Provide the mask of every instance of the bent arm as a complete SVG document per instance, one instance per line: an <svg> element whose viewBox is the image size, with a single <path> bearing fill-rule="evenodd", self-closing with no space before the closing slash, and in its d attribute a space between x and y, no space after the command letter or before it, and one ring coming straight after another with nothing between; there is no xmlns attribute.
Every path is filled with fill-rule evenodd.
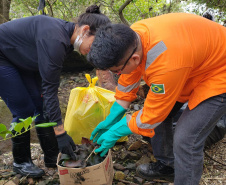
<svg viewBox="0 0 226 185"><path fill-rule="evenodd" d="M128 109L131 103L131 102L123 100L117 100L115 101L125 109Z"/></svg>
<svg viewBox="0 0 226 185"><path fill-rule="evenodd" d="M43 110L46 116L50 122L57 122L57 126L53 127L56 135L64 133L65 131L63 127L61 115L61 111L59 105L58 94L58 90L60 79L60 75L63 64L64 59L66 55L66 49L65 44L57 40L49 39L42 39L37 41L38 62L40 74L42 78L42 86L43 102L44 106Z"/></svg>

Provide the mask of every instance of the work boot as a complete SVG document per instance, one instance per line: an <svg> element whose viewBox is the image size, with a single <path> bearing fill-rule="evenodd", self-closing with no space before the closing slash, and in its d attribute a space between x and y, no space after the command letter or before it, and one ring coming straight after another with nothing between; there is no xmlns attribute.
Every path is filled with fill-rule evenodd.
<svg viewBox="0 0 226 185"><path fill-rule="evenodd" d="M13 171L20 174L24 176L33 177L40 177L45 174L44 170L41 169L34 165L31 159L30 142L30 131L27 131L27 132L12 138L12 151L14 160L13 165Z"/></svg>
<svg viewBox="0 0 226 185"><path fill-rule="evenodd" d="M36 127L37 136L38 136L41 148L42 148L44 154L44 158L45 166L48 168L56 168L57 159L59 151L58 146L57 139L56 141L55 133L53 129L53 127L43 127L45 128L40 127ZM37 126L37 123L36 124Z"/></svg>
<svg viewBox="0 0 226 185"><path fill-rule="evenodd" d="M144 179L148 180L152 180L156 179L161 180L165 180L171 182L175 181L174 180L174 169L172 167L164 165L162 162L159 161L154 163L143 164L139 165L136 170L137 175Z"/></svg>
<svg viewBox="0 0 226 185"><path fill-rule="evenodd" d="M25 176L36 178L41 177L45 174L44 170L41 169L34 165L35 164L31 161L29 162L23 162L25 163L18 164L14 162L13 165L13 171L22 175Z"/></svg>

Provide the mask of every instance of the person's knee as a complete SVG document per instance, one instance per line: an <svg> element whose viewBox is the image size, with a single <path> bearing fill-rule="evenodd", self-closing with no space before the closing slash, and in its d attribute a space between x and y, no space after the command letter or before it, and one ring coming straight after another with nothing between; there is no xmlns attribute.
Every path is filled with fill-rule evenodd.
<svg viewBox="0 0 226 185"><path fill-rule="evenodd" d="M22 106L20 110L18 110L13 113L15 115L13 116L14 122L19 122L19 119L25 119L31 116L31 117L34 116L34 106L30 105L26 106Z"/></svg>
<svg viewBox="0 0 226 185"><path fill-rule="evenodd" d="M174 153L178 153L179 154L185 152L189 146L188 143L188 137L184 136L185 135L178 133L180 134L176 134L176 132L174 136L173 147Z"/></svg>

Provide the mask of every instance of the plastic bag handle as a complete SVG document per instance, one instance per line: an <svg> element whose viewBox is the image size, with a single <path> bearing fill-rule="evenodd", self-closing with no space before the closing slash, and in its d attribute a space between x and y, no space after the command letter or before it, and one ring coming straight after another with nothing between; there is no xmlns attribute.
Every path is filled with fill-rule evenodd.
<svg viewBox="0 0 226 185"><path fill-rule="evenodd" d="M98 77L95 77L91 79L90 74L85 74L85 76L89 83L89 87L94 87L98 79Z"/></svg>

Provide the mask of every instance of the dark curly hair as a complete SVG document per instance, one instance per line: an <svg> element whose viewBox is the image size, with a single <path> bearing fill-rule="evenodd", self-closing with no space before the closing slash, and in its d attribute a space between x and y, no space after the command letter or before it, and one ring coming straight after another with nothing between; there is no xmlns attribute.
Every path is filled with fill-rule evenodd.
<svg viewBox="0 0 226 185"><path fill-rule="evenodd" d="M95 68L105 70L111 67L120 65L121 60L122 60L129 49L135 46L137 37L136 34L130 27L123 24L109 24L107 25L102 27L97 30L95 37L95 39L87 56L87 59Z"/></svg>
<svg viewBox="0 0 226 185"><path fill-rule="evenodd" d="M97 28L98 28L103 25L105 25L111 22L109 18L105 15L100 12L100 7L96 5L92 5L87 8L85 13L81 14L78 18L78 22L79 27L83 25L89 25L90 27L90 35L95 35Z"/></svg>
<svg viewBox="0 0 226 185"><path fill-rule="evenodd" d="M212 14L208 12L206 12L203 14L203 18L204 17L210 20L214 21L214 18Z"/></svg>

